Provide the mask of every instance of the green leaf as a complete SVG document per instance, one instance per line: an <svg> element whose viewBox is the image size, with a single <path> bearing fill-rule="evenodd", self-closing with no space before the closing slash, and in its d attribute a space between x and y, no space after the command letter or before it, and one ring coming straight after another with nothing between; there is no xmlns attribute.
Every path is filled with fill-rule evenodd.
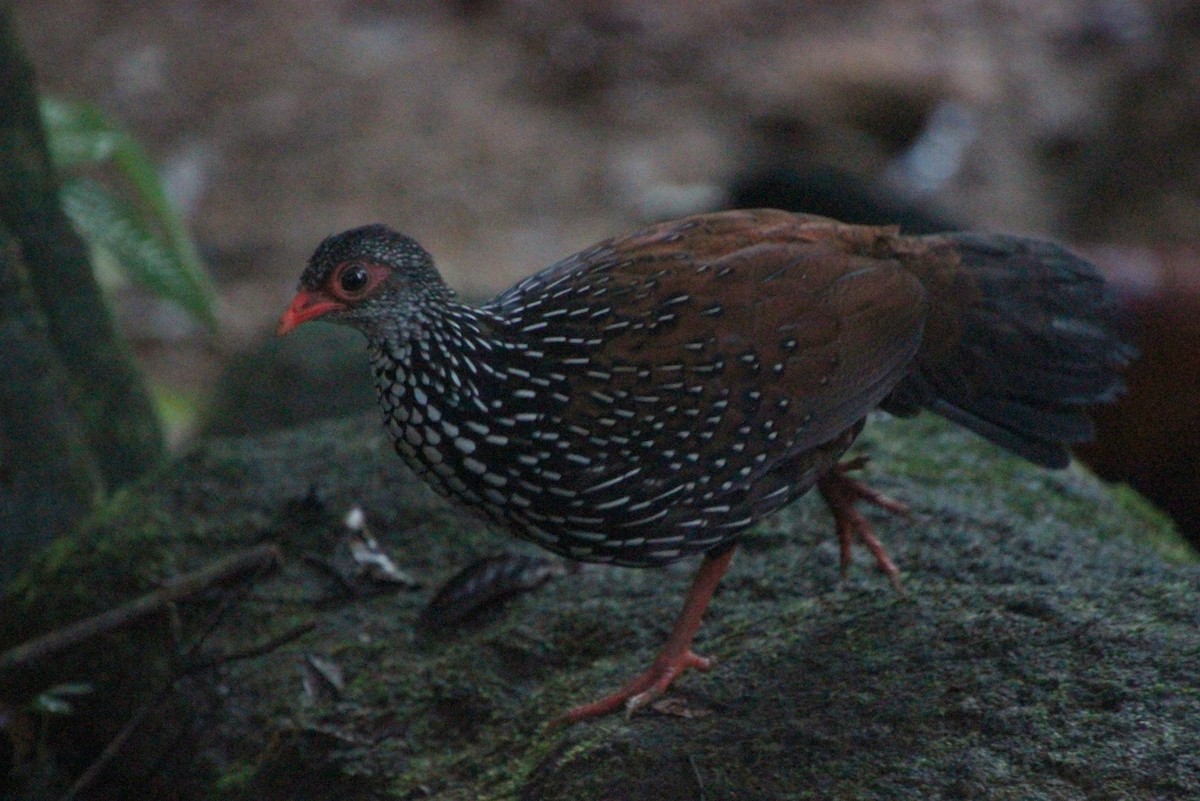
<svg viewBox="0 0 1200 801"><path fill-rule="evenodd" d="M93 106L55 99L43 98L41 102L41 112L51 157L57 170L66 171L84 164L102 163L111 160L118 151L129 146L129 135L112 125L102 112Z"/></svg>
<svg viewBox="0 0 1200 801"><path fill-rule="evenodd" d="M150 381L149 385L152 401L167 435L168 443L179 442L187 432L191 430L201 415L201 404L199 399L191 393L180 391L166 384Z"/></svg>
<svg viewBox="0 0 1200 801"><path fill-rule="evenodd" d="M92 693L95 688L89 683L81 682L59 684L51 687L34 697L28 706L35 711L56 715L70 715L74 710L74 706L65 696L80 696Z"/></svg>
<svg viewBox="0 0 1200 801"><path fill-rule="evenodd" d="M132 205L91 179L81 178L64 182L60 191L63 209L84 238L93 246L107 250L126 272L130 280L158 296L177 304L211 329L215 329L215 295L206 274L189 261L180 258L180 253L148 226Z"/></svg>
<svg viewBox="0 0 1200 801"><path fill-rule="evenodd" d="M56 715L68 715L72 713L74 708L70 702L52 695L42 694L33 699L31 705L34 711Z"/></svg>
<svg viewBox="0 0 1200 801"><path fill-rule="evenodd" d="M90 244L109 250L126 270L130 279L184 308L209 329L216 331L215 294L210 278L177 211L167 197L154 164L141 145L93 105L44 98L41 109L52 159L60 172L89 164L110 164L132 189L132 203L127 203L93 183L79 179L63 184L63 203L80 232ZM104 231L104 224L113 224L120 230Z"/></svg>

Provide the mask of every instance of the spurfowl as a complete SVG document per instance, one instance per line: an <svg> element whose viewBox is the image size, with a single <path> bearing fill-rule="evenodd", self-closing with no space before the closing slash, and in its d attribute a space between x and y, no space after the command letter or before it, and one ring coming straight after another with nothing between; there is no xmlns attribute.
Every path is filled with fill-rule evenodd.
<svg viewBox="0 0 1200 801"><path fill-rule="evenodd" d="M1067 465L1067 446L1093 434L1084 406L1114 398L1129 351L1115 331L1103 281L1088 263L1052 243L1008 236L969 234L902 236L896 229L848 225L817 217L760 209L693 216L599 243L524 280L478 308L459 302L416 241L377 224L331 236L319 245L279 326L280 334L316 317L354 327L365 333L387 428L401 457L437 490L524 538L572 559L644 567L703 554L702 564L665 647L648 670L611 695L566 713L568 721L644 704L661 694L682 671L711 664L690 650L703 613L744 529L816 486L834 511L844 568L853 536L862 539L894 582L898 573L855 504L862 499L896 511L905 508L844 474L853 465L837 463L876 407L903 417L931 409L1041 466Z"/></svg>

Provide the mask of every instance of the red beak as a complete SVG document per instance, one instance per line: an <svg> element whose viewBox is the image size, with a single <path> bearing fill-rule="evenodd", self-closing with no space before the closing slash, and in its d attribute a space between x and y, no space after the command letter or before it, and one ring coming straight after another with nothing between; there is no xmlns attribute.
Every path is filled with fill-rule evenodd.
<svg viewBox="0 0 1200 801"><path fill-rule="evenodd" d="M337 308L342 308L342 304L330 300L317 293L302 290L298 291L290 306L281 317L277 330L277 335L284 335L303 323L321 316Z"/></svg>

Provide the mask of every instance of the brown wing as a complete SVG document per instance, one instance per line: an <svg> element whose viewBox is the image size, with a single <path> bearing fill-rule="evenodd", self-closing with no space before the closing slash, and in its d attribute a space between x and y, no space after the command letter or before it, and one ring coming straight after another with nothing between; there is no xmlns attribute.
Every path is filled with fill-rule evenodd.
<svg viewBox="0 0 1200 801"><path fill-rule="evenodd" d="M507 314L510 329L522 333L566 367L575 404L572 419L607 417L612 405L588 393L659 394L659 401L638 400L650 410L668 408L671 396L726 399L749 420L787 431L792 450L805 450L831 440L874 408L904 373L919 343L925 312L925 293L918 279L885 254L891 231L838 224L824 219L777 211L715 213L657 226L629 237L610 241L561 262L510 290L491 304L491 309ZM680 417L676 430L701 430L705 428ZM738 415L727 415L722 430L726 431Z"/></svg>
<svg viewBox="0 0 1200 801"><path fill-rule="evenodd" d="M547 430L559 430L553 449L527 444L545 455L540 467L559 477L560 499L584 500L575 507L599 527L623 527L640 536L639 524L702 526L706 508L744 526L754 514L738 515L736 506L762 494L761 481L788 499L808 488L814 479L780 479L778 468L803 469L802 456L839 438L880 402L904 374L918 346L925 314L925 293L915 277L886 255L890 231L841 225L828 220L770 211L714 213L656 226L629 237L605 242L555 265L512 288L484 308L500 319L515 347L513 363L520 375L522 359L537 359L540 373L557 383L529 396L526 414L543 414Z"/></svg>

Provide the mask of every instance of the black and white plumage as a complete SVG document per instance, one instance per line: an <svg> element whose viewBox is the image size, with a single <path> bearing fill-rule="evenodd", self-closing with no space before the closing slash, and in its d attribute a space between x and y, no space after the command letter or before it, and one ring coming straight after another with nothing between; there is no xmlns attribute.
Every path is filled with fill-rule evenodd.
<svg viewBox="0 0 1200 801"><path fill-rule="evenodd" d="M972 233L907 237L890 228L845 225L823 218L764 210L716 213L665 223L598 244L527 278L478 308L458 302L418 243L381 225L359 228L325 239L312 258L280 332L318 316L365 332L386 425L399 453L434 488L526 539L573 559L637 566L659 565L702 552L708 557L661 662L619 693L577 712L585 717L662 690L684 667L707 664L688 650L704 604L728 562L728 551L742 530L817 485L835 512L845 560L852 535L858 534L896 581L896 571L853 504L860 499L900 507L845 476L837 461L876 407L904 416L930 409L1041 465L1066 465L1069 445L1092 436L1085 406L1112 399L1122 386L1116 370L1131 356L1116 331L1104 283L1091 266L1054 243Z"/></svg>
<svg viewBox="0 0 1200 801"><path fill-rule="evenodd" d="M811 488L849 445L864 414L880 405L905 414L927 406L1043 463L1061 464L1065 443L1088 438L1091 429L1080 407L1114 393L1120 350L1105 320L1102 283L1086 265L1055 246L1005 238L905 239L886 229L853 227L780 212L716 214L663 225L591 248L526 279L478 309L458 302L415 241L376 225L333 236L318 249L301 286L316 292L339 265L360 261L387 266L391 287L353 311L334 313L365 330L385 422L400 454L428 483L526 538L570 558L639 566L659 564L722 546L747 526ZM963 300L978 292L978 314L945 315L923 280ZM964 358L965 378L945 368L945 349ZM1004 424L1011 417L1036 429L1029 435ZM1038 379L1025 388L1005 365ZM993 362L988 349L1005 348L1007 361ZM1017 306L1015 320L1001 318L1005 306ZM1017 289L995 299L984 294L995 289ZM1035 290L1028 298L1018 292L1031 281ZM923 348L927 332L942 338Z"/></svg>

